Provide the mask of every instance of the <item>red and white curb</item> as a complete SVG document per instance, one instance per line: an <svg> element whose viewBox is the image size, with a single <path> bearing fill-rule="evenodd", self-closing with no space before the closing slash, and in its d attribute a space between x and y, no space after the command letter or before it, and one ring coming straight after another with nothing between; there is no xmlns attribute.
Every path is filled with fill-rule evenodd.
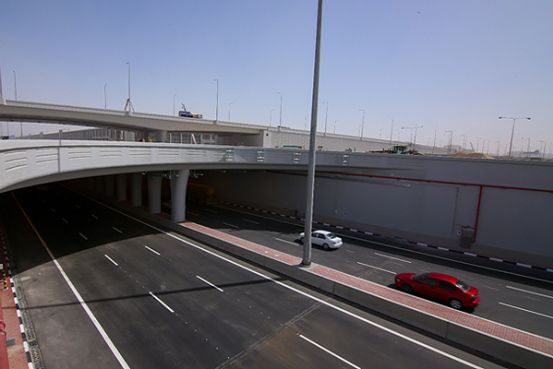
<svg viewBox="0 0 553 369"><path fill-rule="evenodd" d="M4 263L5 267L5 271L7 271L7 276L2 279L9 280L9 287L11 290L13 295L13 299L16 309L16 313L18 318L19 324L19 328L22 339L28 366L29 369L35 369L31 354L23 319L17 294L10 265L8 253L5 242L3 231L4 230L0 229L0 243L2 246Z"/></svg>

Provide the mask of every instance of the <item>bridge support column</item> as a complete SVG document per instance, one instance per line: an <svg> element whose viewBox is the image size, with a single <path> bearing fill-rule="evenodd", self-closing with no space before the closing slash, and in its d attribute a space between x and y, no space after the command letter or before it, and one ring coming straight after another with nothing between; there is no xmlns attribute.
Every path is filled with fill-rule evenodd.
<svg viewBox="0 0 553 369"><path fill-rule="evenodd" d="M172 172L171 181L171 218L173 222L185 221L186 200L186 193L189 175L190 171L188 169L184 170L180 170Z"/></svg>
<svg viewBox="0 0 553 369"><path fill-rule="evenodd" d="M155 142L166 142L167 138L167 131L154 131Z"/></svg>
<svg viewBox="0 0 553 369"><path fill-rule="evenodd" d="M156 214L161 212L161 192L162 178L161 173L148 173L147 179L148 181L148 190L149 210L151 214Z"/></svg>
<svg viewBox="0 0 553 369"><path fill-rule="evenodd" d="M108 176L104 176L104 185L105 195L109 197L113 197L114 195L114 177L110 175L106 175Z"/></svg>
<svg viewBox="0 0 553 369"><path fill-rule="evenodd" d="M137 207L141 206L142 204L142 177L141 173L132 173L131 176L131 200L132 206Z"/></svg>
<svg viewBox="0 0 553 369"><path fill-rule="evenodd" d="M125 201L127 198L127 179L126 174L118 174L116 177L116 191L117 201Z"/></svg>

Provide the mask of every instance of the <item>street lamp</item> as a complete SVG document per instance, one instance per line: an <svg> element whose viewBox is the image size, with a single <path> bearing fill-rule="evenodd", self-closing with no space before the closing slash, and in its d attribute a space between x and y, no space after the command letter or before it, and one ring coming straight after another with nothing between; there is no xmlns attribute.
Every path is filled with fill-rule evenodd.
<svg viewBox="0 0 553 369"><path fill-rule="evenodd" d="M133 113L134 112L134 108L131 101L131 66L130 62L126 62L126 63L128 66L128 96L124 109L126 112L130 114L132 110Z"/></svg>
<svg viewBox="0 0 553 369"><path fill-rule="evenodd" d="M229 105L228 116L228 120L230 123L231 117L231 109L233 102L230 102Z"/></svg>
<svg viewBox="0 0 553 369"><path fill-rule="evenodd" d="M107 83L104 83L104 109L107 110Z"/></svg>
<svg viewBox="0 0 553 369"><path fill-rule="evenodd" d="M360 140L364 139L363 138L364 129L365 115L365 109L360 109L360 110L362 113L362 120L360 134Z"/></svg>
<svg viewBox="0 0 553 369"><path fill-rule="evenodd" d="M509 152L508 157L511 158L512 150L513 137L514 137L515 124L516 120L524 119L528 120L532 120L531 119L530 117L509 117L501 116L497 118L500 119L511 119L513 122L511 135L509 147Z"/></svg>
<svg viewBox="0 0 553 369"><path fill-rule="evenodd" d="M283 125L282 124L282 112L283 100L282 93L279 91L276 93L280 95L280 109L279 122L279 126Z"/></svg>
<svg viewBox="0 0 553 369"><path fill-rule="evenodd" d="M325 121L325 125L324 136L326 136L327 130L328 114L328 100L326 103L326 108Z"/></svg>
<svg viewBox="0 0 553 369"><path fill-rule="evenodd" d="M216 83L216 117L215 122L218 122L218 116L219 98L219 80L220 79L216 78L214 80Z"/></svg>
<svg viewBox="0 0 553 369"><path fill-rule="evenodd" d="M175 104L176 94L173 94L173 116L176 116L176 109Z"/></svg>

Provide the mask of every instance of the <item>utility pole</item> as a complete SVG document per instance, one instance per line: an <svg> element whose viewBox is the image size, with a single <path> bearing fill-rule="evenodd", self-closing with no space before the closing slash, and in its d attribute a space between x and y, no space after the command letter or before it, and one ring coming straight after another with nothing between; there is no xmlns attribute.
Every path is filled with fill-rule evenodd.
<svg viewBox="0 0 553 369"><path fill-rule="evenodd" d="M531 118L529 117L511 117L501 116L497 118L500 119L511 119L513 122L512 126L511 139L510 137L509 152L508 157L511 158L512 152L512 147L513 139L514 135L515 125L516 120L526 119L527 120L531 120Z"/></svg>
<svg viewBox="0 0 553 369"><path fill-rule="evenodd" d="M218 121L219 103L219 79L217 78L213 80L216 82L216 116L215 123L219 122Z"/></svg>
<svg viewBox="0 0 553 369"><path fill-rule="evenodd" d="M282 124L282 112L283 100L282 93L280 91L276 92L280 95L280 109L279 122L279 126L283 125Z"/></svg>
<svg viewBox="0 0 553 369"><path fill-rule="evenodd" d="M107 110L107 83L104 83L104 109Z"/></svg>
<svg viewBox="0 0 553 369"><path fill-rule="evenodd" d="M324 136L326 136L327 130L328 114L328 100L326 103L326 108L325 121L325 125Z"/></svg>
<svg viewBox="0 0 553 369"><path fill-rule="evenodd" d="M362 113L362 119L360 133L360 140L364 139L363 138L364 131L365 115L365 109L360 109L360 110Z"/></svg>
<svg viewBox="0 0 553 369"><path fill-rule="evenodd" d="M392 119L391 126L390 139L389 144L391 145L393 140L393 136L394 124L394 119Z"/></svg>

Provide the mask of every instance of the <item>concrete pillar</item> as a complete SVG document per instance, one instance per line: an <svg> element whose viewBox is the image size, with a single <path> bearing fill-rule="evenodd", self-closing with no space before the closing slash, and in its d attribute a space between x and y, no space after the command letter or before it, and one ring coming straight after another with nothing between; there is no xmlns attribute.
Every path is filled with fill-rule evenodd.
<svg viewBox="0 0 553 369"><path fill-rule="evenodd" d="M186 199L186 193L189 175L189 169L174 171L171 177L171 217L172 221L176 222L185 221Z"/></svg>
<svg viewBox="0 0 553 369"><path fill-rule="evenodd" d="M108 176L104 176L104 185L105 195L109 197L113 197L114 195L114 177L110 175L106 175Z"/></svg>
<svg viewBox="0 0 553 369"><path fill-rule="evenodd" d="M138 207L142 205L142 177L141 173L135 173L131 174L131 200L132 206Z"/></svg>
<svg viewBox="0 0 553 369"><path fill-rule="evenodd" d="M167 131L154 131L154 141L157 142L166 142L167 138Z"/></svg>
<svg viewBox="0 0 553 369"><path fill-rule="evenodd" d="M116 189L117 201L125 201L127 198L127 179L126 174L118 174L116 177Z"/></svg>
<svg viewBox="0 0 553 369"><path fill-rule="evenodd" d="M148 173L147 177L148 185L148 191L149 209L150 213L154 214L161 213L161 192L162 178L161 173L157 173Z"/></svg>

